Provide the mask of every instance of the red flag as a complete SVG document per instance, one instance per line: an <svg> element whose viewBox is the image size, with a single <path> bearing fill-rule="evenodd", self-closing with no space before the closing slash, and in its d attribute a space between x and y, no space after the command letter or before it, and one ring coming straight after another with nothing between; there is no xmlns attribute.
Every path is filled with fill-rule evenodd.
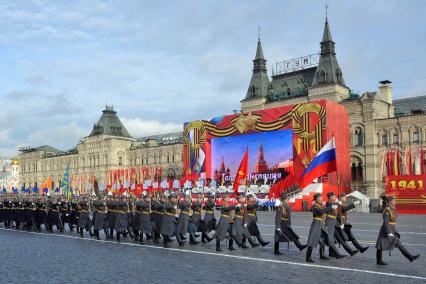
<svg viewBox="0 0 426 284"><path fill-rule="evenodd" d="M248 148L247 146L245 154L238 169L235 180L233 186L234 192L237 193L238 193L238 189L241 182L241 180L245 179L247 177L248 173Z"/></svg>
<svg viewBox="0 0 426 284"><path fill-rule="evenodd" d="M296 183L297 179L295 175L291 173L288 173L290 174L283 179L282 179L278 182L272 185L270 190L268 194L268 198L270 199L273 198L277 198L280 196L281 192L286 191L289 187L294 185Z"/></svg>
<svg viewBox="0 0 426 284"><path fill-rule="evenodd" d="M387 153L387 160L388 172L388 176L392 176L394 175L393 172L393 157L392 150L388 150Z"/></svg>

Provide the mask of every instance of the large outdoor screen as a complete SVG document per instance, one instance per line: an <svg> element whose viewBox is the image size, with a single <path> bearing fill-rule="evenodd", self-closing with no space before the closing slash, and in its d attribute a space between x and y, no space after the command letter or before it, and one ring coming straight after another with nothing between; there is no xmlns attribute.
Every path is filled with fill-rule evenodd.
<svg viewBox="0 0 426 284"><path fill-rule="evenodd" d="M293 153L293 132L290 128L289 130L282 130L224 137L211 139L211 177L220 185L228 185L232 183L247 147L249 156L249 174L248 179L251 184L270 183L282 178L292 167Z"/></svg>

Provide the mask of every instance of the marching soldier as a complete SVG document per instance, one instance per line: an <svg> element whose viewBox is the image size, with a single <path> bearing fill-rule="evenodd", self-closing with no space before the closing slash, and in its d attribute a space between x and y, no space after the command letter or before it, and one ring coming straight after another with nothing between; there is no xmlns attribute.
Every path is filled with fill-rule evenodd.
<svg viewBox="0 0 426 284"><path fill-rule="evenodd" d="M32 200L27 199L24 203L24 218L25 228L28 230L32 228L33 226L33 214L34 204Z"/></svg>
<svg viewBox="0 0 426 284"><path fill-rule="evenodd" d="M190 199L190 195L184 193L183 196L184 199L180 202L179 201L178 207L180 210L177 226L176 233L176 238L178 239L179 243L180 246L183 246L185 242L183 240L188 232L188 227L189 219L191 204ZM190 240L191 244L195 244L195 240L194 239L193 234L190 235ZM181 240L180 242L179 240L180 238Z"/></svg>
<svg viewBox="0 0 426 284"><path fill-rule="evenodd" d="M202 221L202 237L201 239L203 243L207 243L212 241L214 239L210 237L209 237L208 233L211 231L216 229L217 219L216 221L215 214L215 203L214 196L212 193L208 193L207 198L208 198L206 202L204 207L205 211L205 213L204 217Z"/></svg>
<svg viewBox="0 0 426 284"><path fill-rule="evenodd" d="M152 230L152 235L154 243L158 243L160 236L162 219L162 215L161 211L163 210L162 205L159 201L157 196L153 195L151 198L151 216L153 231Z"/></svg>
<svg viewBox="0 0 426 284"><path fill-rule="evenodd" d="M229 243L228 250L235 250L234 246L233 248L232 227L233 221L231 215L232 211L235 210L235 206L230 204L230 199L228 195L223 196L223 203L221 207L221 215L214 234L213 237L216 238L216 251L220 252L222 251L220 247L220 242L226 238L230 238Z"/></svg>
<svg viewBox="0 0 426 284"><path fill-rule="evenodd" d="M109 235L108 228L107 218L106 203L104 199L103 200L101 196L99 196L97 200L93 203L94 207L94 213L97 212L95 213L97 214L93 214L94 226L94 235L97 240L100 240L100 230L103 230L107 239L109 239Z"/></svg>
<svg viewBox="0 0 426 284"><path fill-rule="evenodd" d="M326 214L326 218L325 222L327 230L327 244L329 247L329 256L338 259L345 257L345 256L340 254L335 244L335 235L336 221L338 209L341 202L338 201L334 192L327 192L327 196L329 200L326 204L326 207L333 209ZM357 250L352 251L349 247L349 252L351 256L359 251Z"/></svg>
<svg viewBox="0 0 426 284"><path fill-rule="evenodd" d="M40 200L37 200L35 205L36 205L34 212L34 223L37 231L41 232L41 225L44 225L47 230L48 228L48 227L46 223L47 215L46 210L46 206L44 201L39 199Z"/></svg>
<svg viewBox="0 0 426 284"><path fill-rule="evenodd" d="M246 222L248 230L250 233L250 235L257 238L259 242L262 246L263 247L269 244L269 242L263 240L257 225L257 212L258 205L254 194L249 194L247 197L247 205Z"/></svg>
<svg viewBox="0 0 426 284"><path fill-rule="evenodd" d="M60 219L59 214L59 205L60 207L59 201L54 201L50 200L48 204L49 206L47 218L47 220L49 231L51 234L53 231L53 226L55 225L60 232L63 232L63 225Z"/></svg>
<svg viewBox="0 0 426 284"><path fill-rule="evenodd" d="M151 221L150 197L145 192L141 198L135 203L136 210L135 217L137 220L136 225L137 223L137 228L139 239L140 244L144 245L144 239L143 234L145 234L147 238L147 239L151 238L151 234L153 234L153 225Z"/></svg>
<svg viewBox="0 0 426 284"><path fill-rule="evenodd" d="M116 201L113 196L111 190L108 194L108 198L106 203L107 209L107 220L109 231L109 239L113 239L115 237L113 237L116 219L117 214L117 210Z"/></svg>
<svg viewBox="0 0 426 284"><path fill-rule="evenodd" d="M177 225L176 218L178 205L177 204L177 197L175 193L171 193L169 196L169 202L164 202L163 207L164 213L162 217L161 230L161 234L163 237L163 244L165 248L169 248L168 242L170 242L172 236L176 233L176 238L179 245L184 245L179 235L176 231L176 223Z"/></svg>
<svg viewBox="0 0 426 284"><path fill-rule="evenodd" d="M275 222L274 247L274 254L279 255L283 254L279 250L279 242L285 242L289 243L289 242L293 241L298 249L301 251L307 247L306 245L302 245L299 240L299 236L294 232L291 226L291 208L288 204L288 196L285 191L280 194L280 199L276 201L275 205L276 209Z"/></svg>
<svg viewBox="0 0 426 284"><path fill-rule="evenodd" d="M194 195L195 199L194 197L191 207L191 209L192 213L189 219L189 226L188 230L190 234L190 235L194 235L193 239L195 240L195 233L198 232L203 232L202 220L201 217L203 204L203 200L201 195ZM197 245L199 242L196 241ZM202 238L203 240L203 235Z"/></svg>
<svg viewBox="0 0 426 284"><path fill-rule="evenodd" d="M386 196L386 204L383 211L383 221L378 237L376 244L376 260L378 265L388 265L383 260L382 251L387 250L392 251L395 247L399 249L404 256L411 262L417 259L421 255L412 255L402 244L400 239L400 235L397 229L397 223L398 215L395 208L396 202L394 196L390 195L391 196Z"/></svg>
<svg viewBox="0 0 426 284"><path fill-rule="evenodd" d="M313 248L320 244L320 250L319 248L320 255L320 259L327 260L330 259L324 255L324 244L328 239L327 233L325 230L325 226L324 221L326 216L325 215L332 212L334 208L337 209L338 205L333 205L330 207L325 207L322 203L322 194L317 192L314 196L314 201L312 207L313 221L312 221L309 233L307 245L308 247L306 255L306 262L313 263L312 254Z"/></svg>
<svg viewBox="0 0 426 284"><path fill-rule="evenodd" d="M89 232L90 237L93 237L92 228L91 229L92 225L90 218L90 205L89 201L85 198L83 197L81 201L78 204L78 209L79 213L78 224L80 235L83 239L83 231L84 229Z"/></svg>
<svg viewBox="0 0 426 284"><path fill-rule="evenodd" d="M79 233L78 218L79 218L78 205L77 201L73 199L72 201L68 202L69 210L69 221L70 231L73 231L74 226L76 227L77 233Z"/></svg>
<svg viewBox="0 0 426 284"><path fill-rule="evenodd" d="M355 201L354 203L348 204L346 203L347 199L345 194L343 193L339 196L342 204L339 205L337 213L335 233L335 237L338 242L343 246L348 253L352 252L350 248L346 242L350 240L359 252L363 253L370 247L362 247L355 238L351 230L352 226L347 220L348 220L347 212L352 209L361 202Z"/></svg>
<svg viewBox="0 0 426 284"><path fill-rule="evenodd" d="M5 214L4 203L4 199L1 195L0 200L0 223L3 223L5 219Z"/></svg>
<svg viewBox="0 0 426 284"><path fill-rule="evenodd" d="M116 232L116 240L120 242L120 235L126 236L127 235L127 231L129 227L128 218L128 204L121 198L122 199L117 202L117 208L114 228Z"/></svg>
<svg viewBox="0 0 426 284"><path fill-rule="evenodd" d="M19 229L21 226L22 224L22 228L23 230L25 220L24 211L24 205L22 201L20 200L15 200L14 203L15 212L14 217L16 229Z"/></svg>
<svg viewBox="0 0 426 284"><path fill-rule="evenodd" d="M250 244L253 248L259 246L259 244L255 243L250 234L247 228L246 218L246 214L247 206L245 202L245 199L243 195L238 195L238 202L235 207L235 211L234 222L232 232L232 234L238 246L242 248L248 248L245 243L245 240L248 240Z"/></svg>

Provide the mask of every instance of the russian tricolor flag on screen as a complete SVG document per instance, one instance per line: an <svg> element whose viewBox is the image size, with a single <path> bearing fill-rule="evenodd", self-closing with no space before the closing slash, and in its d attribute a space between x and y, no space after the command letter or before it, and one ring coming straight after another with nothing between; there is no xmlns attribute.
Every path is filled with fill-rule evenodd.
<svg viewBox="0 0 426 284"><path fill-rule="evenodd" d="M306 169L302 175L299 180L299 185L302 189L309 185L314 179L322 176L328 173L336 171L336 154L335 141L333 136L332 139L326 144L323 147L316 155L312 161Z"/></svg>

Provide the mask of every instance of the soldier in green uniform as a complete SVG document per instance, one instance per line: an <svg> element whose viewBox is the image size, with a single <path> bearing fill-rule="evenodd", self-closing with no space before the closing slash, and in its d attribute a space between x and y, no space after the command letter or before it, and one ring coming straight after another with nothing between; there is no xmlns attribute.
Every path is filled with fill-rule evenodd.
<svg viewBox="0 0 426 284"><path fill-rule="evenodd" d="M394 196L390 195L391 196L386 196L386 204L383 211L383 221L378 237L376 244L376 260L378 265L388 265L383 260L382 252L385 250L393 250L395 247L399 249L404 256L411 262L417 259L421 255L412 255L402 244L400 239L400 235L397 229L397 223L398 215L395 208L396 201Z"/></svg>
<svg viewBox="0 0 426 284"><path fill-rule="evenodd" d="M177 223L176 218L178 206L177 201L177 196L175 193L171 193L168 198L169 200L168 202L164 202L163 207L164 212L162 217L161 230L161 234L163 237L163 243L165 248L169 248L168 242L170 242L173 235L175 235L179 245L182 245L183 243L180 237L176 232L176 225Z"/></svg>
<svg viewBox="0 0 426 284"><path fill-rule="evenodd" d="M299 236L294 232L291 226L291 208L288 204L288 196L285 191L280 194L280 199L276 201L275 206L276 210L275 221L274 248L274 254L279 255L283 254L279 250L279 243L282 242L288 242L286 243L294 242L297 248L301 251L307 247L306 245L302 245L299 240Z"/></svg>
<svg viewBox="0 0 426 284"><path fill-rule="evenodd" d="M322 203L322 194L317 192L314 196L314 201L311 209L313 216L313 221L312 221L309 233L307 245L308 247L306 255L306 262L313 263L312 254L313 248L320 244L320 250L319 248L320 255L320 259L327 260L330 259L324 255L324 246L328 239L327 233L325 230L325 226L324 222L327 214L332 213L333 209L337 209L338 205L333 205L329 207L325 207Z"/></svg>

